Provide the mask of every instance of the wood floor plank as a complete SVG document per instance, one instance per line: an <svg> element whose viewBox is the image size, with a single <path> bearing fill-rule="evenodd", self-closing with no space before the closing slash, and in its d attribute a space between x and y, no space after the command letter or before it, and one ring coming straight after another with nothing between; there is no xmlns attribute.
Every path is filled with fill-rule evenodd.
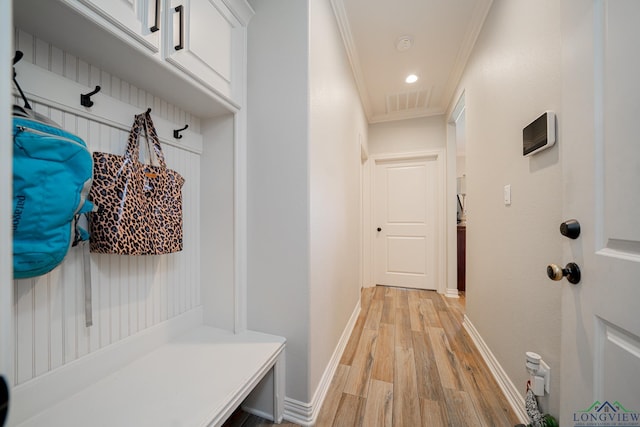
<svg viewBox="0 0 640 427"><path fill-rule="evenodd" d="M368 312L368 311L371 301L373 298L375 291L375 287L373 288L365 288L361 289L361 311L365 316Z"/></svg>
<svg viewBox="0 0 640 427"><path fill-rule="evenodd" d="M413 293L413 292L409 295L415 295L415 298L409 298L408 304L409 306L409 314L411 329L413 331L424 331L423 323L424 323L423 315L420 310L420 299L416 296L420 295L417 292Z"/></svg>
<svg viewBox="0 0 640 427"><path fill-rule="evenodd" d="M333 427L356 427L363 426L363 416L365 399L363 398L346 393L343 393L336 415L333 422Z"/></svg>
<svg viewBox="0 0 640 427"><path fill-rule="evenodd" d="M394 288L394 292L396 301L396 309L407 310L407 312L409 308L408 301L408 293L406 289L400 288Z"/></svg>
<svg viewBox="0 0 640 427"><path fill-rule="evenodd" d="M449 338L459 363L460 380L464 390L468 393L480 418L484 425L514 425L519 423L506 399L500 391L498 384L491 375L487 375L489 369L479 353L472 346L471 339L465 331L461 330L454 339ZM464 347L469 348L468 352L462 351ZM490 400L486 396L494 396ZM461 344L466 342L465 347Z"/></svg>
<svg viewBox="0 0 640 427"><path fill-rule="evenodd" d="M435 291L432 291L425 294L425 298L432 300L433 303L436 310L436 311L445 310L447 309L447 306L445 302L443 297Z"/></svg>
<svg viewBox="0 0 640 427"><path fill-rule="evenodd" d="M318 416L317 426L330 426L332 425L340 403L342 395L349 373L350 367L345 365L340 364L337 368L324 400L322 407Z"/></svg>
<svg viewBox="0 0 640 427"><path fill-rule="evenodd" d="M486 376L482 374L477 365L469 358L465 358L460 361L461 368L460 377L463 389L468 395L482 424L483 425L510 426L518 423L517 419L509 417L509 411L505 411L501 403L501 399L487 399L482 396L489 395L500 395L500 390L497 384L488 382Z"/></svg>
<svg viewBox="0 0 640 427"><path fill-rule="evenodd" d="M463 327L460 321L459 321L447 311L441 311L437 313L441 325L446 334L452 348L457 354L461 354L468 355L472 353L472 349L475 348Z"/></svg>
<svg viewBox="0 0 640 427"><path fill-rule="evenodd" d="M449 424L447 413L444 402L442 400L438 401L434 401L423 399L420 400L421 408L421 415L422 425L426 427L446 427L454 424Z"/></svg>
<svg viewBox="0 0 640 427"><path fill-rule="evenodd" d="M371 302L364 326L365 329L369 329L376 330L379 328L382 315L383 307L384 303L384 299L376 299L374 298Z"/></svg>
<svg viewBox="0 0 640 427"><path fill-rule="evenodd" d="M368 427L392 427L393 423L393 384L388 382L371 379L370 390L364 407L363 426Z"/></svg>
<svg viewBox="0 0 640 427"><path fill-rule="evenodd" d="M459 323L462 323L463 318L465 311L465 307L466 301L464 293L460 293L459 298L442 298L446 306L446 310L456 318Z"/></svg>
<svg viewBox="0 0 640 427"><path fill-rule="evenodd" d="M411 324L410 322L408 309L398 309L397 307L395 317L395 346L398 347L399 346L406 349L410 349L412 347Z"/></svg>
<svg viewBox="0 0 640 427"><path fill-rule="evenodd" d="M344 350L340 361L340 364L351 365L354 356L357 350L358 345L362 332L364 329L364 324L367 317L361 314L356 321L350 337Z"/></svg>
<svg viewBox="0 0 640 427"><path fill-rule="evenodd" d="M396 309L395 298L393 295L388 295L384 299L383 311L381 318L381 323L390 324L395 324L395 313Z"/></svg>
<svg viewBox="0 0 640 427"><path fill-rule="evenodd" d="M424 332L413 332L413 345L415 361L418 393L420 398L430 401L442 401L444 398L443 389L434 355L429 340L428 334Z"/></svg>
<svg viewBox="0 0 640 427"><path fill-rule="evenodd" d="M369 382L373 366L374 356L378 335L378 331L365 329L362 333L358 348L351 364L351 368L343 392L366 398L368 394Z"/></svg>
<svg viewBox="0 0 640 427"><path fill-rule="evenodd" d="M412 348L405 348L396 346L395 353L394 381L393 418L393 426L421 426L420 411L420 403L418 393L414 354Z"/></svg>
<svg viewBox="0 0 640 427"><path fill-rule="evenodd" d="M422 318L424 322L423 328L430 327L442 327L440 320L435 308L433 301L430 299L420 299L420 310L422 314Z"/></svg>
<svg viewBox="0 0 640 427"><path fill-rule="evenodd" d="M375 350L374 361L371 376L372 379L393 383L394 375L395 335L395 325L381 324Z"/></svg>
<svg viewBox="0 0 640 427"><path fill-rule="evenodd" d="M429 328L429 337L433 350L434 356L442 384L443 388L461 390L462 388L458 372L459 365L451 349L447 339L445 331L441 328Z"/></svg>
<svg viewBox="0 0 640 427"><path fill-rule="evenodd" d="M373 291L374 293L373 298L377 300L381 300L383 301L387 293L387 287L378 285L378 286L373 287Z"/></svg>
<svg viewBox="0 0 640 427"><path fill-rule="evenodd" d="M449 421L449 425L454 426L477 427L485 427L480 420L475 410L472 402L467 392L457 390L445 389L445 402L447 410L447 414Z"/></svg>

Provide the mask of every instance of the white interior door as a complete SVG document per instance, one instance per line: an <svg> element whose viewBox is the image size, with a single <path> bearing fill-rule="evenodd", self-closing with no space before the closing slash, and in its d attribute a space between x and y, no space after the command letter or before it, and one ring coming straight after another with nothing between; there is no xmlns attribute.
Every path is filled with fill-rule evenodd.
<svg viewBox="0 0 640 427"><path fill-rule="evenodd" d="M375 284L436 290L437 266L437 236L438 211L437 207L438 171L437 156L406 160L376 160L375 169L374 198L374 258Z"/></svg>
<svg viewBox="0 0 640 427"><path fill-rule="evenodd" d="M570 0L563 3L563 110L558 119L560 124L564 182L564 219L575 218L581 223L581 236L574 240L564 238L565 262L577 262L582 272L581 282L575 286L563 281L562 319L561 426L591 425L596 426L640 425L640 245L640 146L637 123L640 119L640 40L640 2L636 0Z"/></svg>

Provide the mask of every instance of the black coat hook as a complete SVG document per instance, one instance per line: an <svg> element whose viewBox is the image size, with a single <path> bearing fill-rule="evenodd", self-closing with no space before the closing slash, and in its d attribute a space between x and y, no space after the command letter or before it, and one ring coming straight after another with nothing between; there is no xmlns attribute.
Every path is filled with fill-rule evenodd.
<svg viewBox="0 0 640 427"><path fill-rule="evenodd" d="M24 55L22 51L17 50L13 59L13 81L19 92L24 102L24 107L31 110L32 108L27 99L22 89L18 83L17 78L16 80L17 74L15 69L15 65L22 59Z"/></svg>
<svg viewBox="0 0 640 427"><path fill-rule="evenodd" d="M23 57L24 55L22 51L17 50L15 53L13 60L13 65L17 64Z"/></svg>
<svg viewBox="0 0 640 427"><path fill-rule="evenodd" d="M179 133L187 129L189 126L187 123L183 128L174 130L173 133L174 138L179 139L180 139L184 136Z"/></svg>
<svg viewBox="0 0 640 427"><path fill-rule="evenodd" d="M96 85L95 90L86 94L81 94L81 105L86 107L90 107L94 105L94 103L90 98L101 90L101 87L98 85Z"/></svg>

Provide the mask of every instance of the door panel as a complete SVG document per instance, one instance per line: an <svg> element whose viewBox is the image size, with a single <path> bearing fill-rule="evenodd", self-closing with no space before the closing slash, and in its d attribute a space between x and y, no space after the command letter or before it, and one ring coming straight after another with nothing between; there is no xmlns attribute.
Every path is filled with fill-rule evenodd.
<svg viewBox="0 0 640 427"><path fill-rule="evenodd" d="M79 0L98 13L112 24L120 28L134 38L144 46L153 52L158 52L160 48L160 31L150 29L160 22L157 17L161 14L161 10L156 9L161 7L161 2L153 0Z"/></svg>
<svg viewBox="0 0 640 427"><path fill-rule="evenodd" d="M640 355L640 339L617 327L599 318L596 328L596 366L595 379L596 389L602 388L602 397L618 395L624 397L624 405L639 412L638 407L634 407L635 403L627 398L640 396L640 370L636 369L632 370L618 369L625 366L630 367L637 366ZM622 402L622 399L614 398L618 400Z"/></svg>
<svg viewBox="0 0 640 427"><path fill-rule="evenodd" d="M374 244L375 276L376 284L426 289L437 289L437 255L436 250L439 238L436 232L438 217L436 191L438 183L438 170L437 157L412 160L376 160L374 189L375 193L375 226L381 230L376 232Z"/></svg>
<svg viewBox="0 0 640 427"><path fill-rule="evenodd" d="M166 60L192 76L201 83L227 97L231 98L233 39L234 29L240 27L239 23L221 0L169 0L171 6L167 12L168 21L166 26L167 39L165 53Z"/></svg>
<svg viewBox="0 0 640 427"><path fill-rule="evenodd" d="M609 402L611 413L640 415L640 316L637 309L640 293L638 282L640 275L640 193L636 188L640 180L640 151L636 124L640 115L640 52L637 48L640 40L637 18L640 14L640 2L633 0L571 0L563 3L563 110L560 120L564 183L564 219L575 218L581 223L582 231L577 240L565 240L565 262L577 262L582 270L582 281L575 286L563 281L562 318L561 425L574 426Z"/></svg>
<svg viewBox="0 0 640 427"><path fill-rule="evenodd" d="M390 166L386 168L387 180L387 218L388 222L397 224L406 223L415 223L424 224L426 213L426 188L427 184L426 179L426 167L423 163L419 165L406 165Z"/></svg>
<svg viewBox="0 0 640 427"><path fill-rule="evenodd" d="M629 45L630 36L635 35L638 39L638 12L637 1L629 0L606 1L602 25L606 25L602 32L603 54L603 97L597 101L596 111L600 110L603 118L603 135L601 140L596 142L602 147L603 156L596 159L604 170L598 177L598 187L604 188L604 215L602 227L605 247L634 256L640 255L640 227L638 223L640 216L640 202L629 193L634 193L632 186L640 183L640 163L637 145L637 123L640 110L640 83L637 78L640 74L640 56L637 51L637 46Z"/></svg>
<svg viewBox="0 0 640 427"><path fill-rule="evenodd" d="M387 266L388 272L422 275L426 274L425 262L426 256L426 249L427 243L425 237L397 236L388 236L387 243Z"/></svg>

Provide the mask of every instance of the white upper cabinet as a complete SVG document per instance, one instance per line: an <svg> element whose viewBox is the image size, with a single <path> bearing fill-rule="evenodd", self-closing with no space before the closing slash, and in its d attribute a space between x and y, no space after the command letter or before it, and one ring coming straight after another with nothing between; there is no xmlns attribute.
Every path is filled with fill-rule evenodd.
<svg viewBox="0 0 640 427"><path fill-rule="evenodd" d="M78 1L97 13L111 24L115 26L139 42L143 46L154 52L159 52L160 49L161 7L162 0L80 0Z"/></svg>
<svg viewBox="0 0 640 427"><path fill-rule="evenodd" d="M244 102L246 71L246 29L253 12L246 0L14 0L14 22L16 26L121 78L172 103L185 110L204 118L239 110Z"/></svg>
<svg viewBox="0 0 640 427"><path fill-rule="evenodd" d="M223 96L234 99L231 88L232 78L232 62L235 54L232 50L232 42L234 31L240 24L227 7L219 0L170 0L170 6L167 10L167 22L165 36L165 56L168 61L212 89L219 91Z"/></svg>

